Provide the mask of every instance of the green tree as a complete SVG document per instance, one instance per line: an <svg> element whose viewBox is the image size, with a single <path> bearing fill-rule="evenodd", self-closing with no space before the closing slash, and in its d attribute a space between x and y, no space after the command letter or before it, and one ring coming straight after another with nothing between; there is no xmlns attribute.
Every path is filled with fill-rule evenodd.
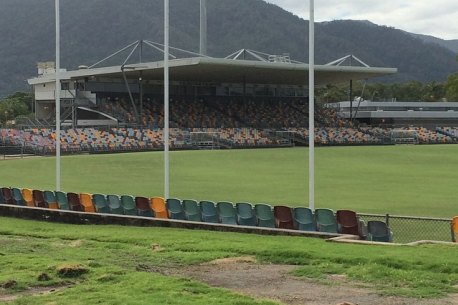
<svg viewBox="0 0 458 305"><path fill-rule="evenodd" d="M447 100L451 102L458 102L458 73L456 73L449 76L447 82L445 86L446 96Z"/></svg>
<svg viewBox="0 0 458 305"><path fill-rule="evenodd" d="M0 122L5 123L9 120L13 119L20 115L26 115L30 114L32 110L31 107L31 102L33 98L31 93L17 92L1 100L0 101Z"/></svg>

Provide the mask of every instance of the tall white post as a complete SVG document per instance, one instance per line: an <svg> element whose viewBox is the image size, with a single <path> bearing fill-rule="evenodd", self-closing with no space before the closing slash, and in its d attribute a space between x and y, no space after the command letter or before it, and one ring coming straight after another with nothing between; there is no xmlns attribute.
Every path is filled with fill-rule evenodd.
<svg viewBox="0 0 458 305"><path fill-rule="evenodd" d="M202 55L207 55L207 9L206 0L200 0L200 46L199 53Z"/></svg>
<svg viewBox="0 0 458 305"><path fill-rule="evenodd" d="M315 85L314 72L314 0L310 0L310 9L309 32L309 208L314 210L315 206L315 167L314 144L315 134L314 113Z"/></svg>
<svg viewBox="0 0 458 305"><path fill-rule="evenodd" d="M59 0L55 0L55 9L56 41L56 47L55 70L55 81L56 79L55 88L56 117L56 190L59 191L61 190L61 133L61 127L60 110L61 104L60 97L61 93L60 74L60 5Z"/></svg>
<svg viewBox="0 0 458 305"><path fill-rule="evenodd" d="M164 135L164 176L164 197L165 199L169 198L169 170L169 106L169 0L164 0Z"/></svg>

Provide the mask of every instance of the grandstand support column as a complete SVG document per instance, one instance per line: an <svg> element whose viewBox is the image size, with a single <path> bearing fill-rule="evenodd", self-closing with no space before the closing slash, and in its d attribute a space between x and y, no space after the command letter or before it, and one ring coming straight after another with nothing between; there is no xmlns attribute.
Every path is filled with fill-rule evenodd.
<svg viewBox="0 0 458 305"><path fill-rule="evenodd" d="M353 82L354 81L350 80L349 89L349 93L350 109L350 120L352 123L353 119Z"/></svg>
<svg viewBox="0 0 458 305"><path fill-rule="evenodd" d="M206 0L200 0L200 46L199 53L202 55L207 55L207 7Z"/></svg>
<svg viewBox="0 0 458 305"><path fill-rule="evenodd" d="M166 199L170 198L169 193L169 153L169 0L164 0L164 132L163 136L164 146L164 198Z"/></svg>
<svg viewBox="0 0 458 305"><path fill-rule="evenodd" d="M315 91L314 50L314 45L315 41L314 36L314 0L310 0L309 40L309 208L314 211L315 207L315 169L314 144L315 134L314 113L315 107L314 103L315 97Z"/></svg>
<svg viewBox="0 0 458 305"><path fill-rule="evenodd" d="M245 104L246 100L246 76L244 73L243 78L243 101Z"/></svg>
<svg viewBox="0 0 458 305"><path fill-rule="evenodd" d="M131 90L124 70L126 68L123 66L121 66L121 69L124 82L129 96L130 101L134 111L136 122L139 123L139 116L137 108L135 104Z"/></svg>
<svg viewBox="0 0 458 305"><path fill-rule="evenodd" d="M142 71L140 71L139 74L139 97L140 109L139 113L141 126L143 126L142 122L143 112L143 80Z"/></svg>
<svg viewBox="0 0 458 305"><path fill-rule="evenodd" d="M61 123L60 112L61 102L60 97L61 93L60 76L60 4L59 0L55 0L55 12L56 40L55 79L56 80L55 85L56 119L56 191L61 191L61 144L60 140L61 136Z"/></svg>

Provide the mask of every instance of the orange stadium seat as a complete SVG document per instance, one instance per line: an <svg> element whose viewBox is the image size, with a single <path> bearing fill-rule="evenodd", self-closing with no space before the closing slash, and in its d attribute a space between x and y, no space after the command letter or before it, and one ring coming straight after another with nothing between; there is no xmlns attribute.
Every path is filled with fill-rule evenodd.
<svg viewBox="0 0 458 305"><path fill-rule="evenodd" d="M32 190L30 189L24 188L26 189L22 189L22 192L23 198L27 206L32 207L34 207L35 206L33 198Z"/></svg>
<svg viewBox="0 0 458 305"><path fill-rule="evenodd" d="M166 206L166 204L164 198L160 197L154 197L150 199L151 205L151 207L154 212L156 218L161 218L168 219L168 212Z"/></svg>
<svg viewBox="0 0 458 305"><path fill-rule="evenodd" d="M80 193L79 198L80 196L80 203L83 208L83 211L86 212L95 212L95 209L92 198L92 194L86 193Z"/></svg>

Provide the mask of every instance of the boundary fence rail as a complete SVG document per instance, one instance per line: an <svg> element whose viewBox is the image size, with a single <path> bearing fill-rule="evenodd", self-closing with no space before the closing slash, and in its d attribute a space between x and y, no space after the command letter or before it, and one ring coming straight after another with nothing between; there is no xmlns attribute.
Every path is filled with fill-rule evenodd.
<svg viewBox="0 0 458 305"><path fill-rule="evenodd" d="M384 215L370 214L358 213L358 217L366 223L371 220L379 220L387 223L393 233L393 242L402 243L407 243L422 240L451 241L451 232L450 225L451 219L441 218L416 217L410 216L399 216L386 214Z"/></svg>

